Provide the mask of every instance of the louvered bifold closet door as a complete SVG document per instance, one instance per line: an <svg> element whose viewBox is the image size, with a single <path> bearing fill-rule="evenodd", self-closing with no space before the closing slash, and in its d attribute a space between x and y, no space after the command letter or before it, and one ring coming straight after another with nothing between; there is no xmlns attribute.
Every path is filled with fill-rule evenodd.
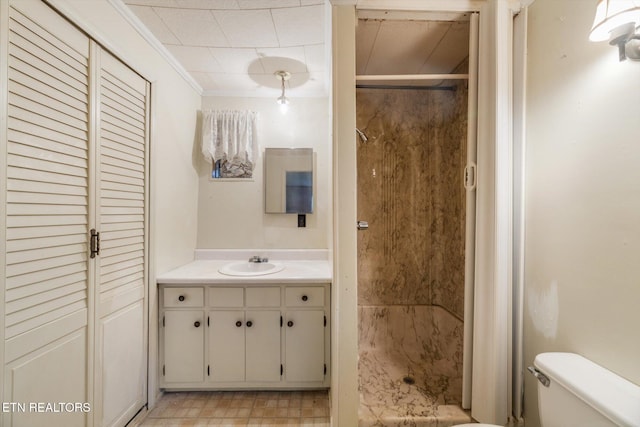
<svg viewBox="0 0 640 427"><path fill-rule="evenodd" d="M9 8L7 155L6 230L6 277L4 402L86 402L88 398L87 368L88 306L88 195L89 39L41 2L14 1ZM33 411L26 410L3 414L4 426L86 426L87 414L80 412L63 412L48 416Z"/></svg>
<svg viewBox="0 0 640 427"><path fill-rule="evenodd" d="M101 426L122 426L146 403L146 377L147 349L145 318L146 270L147 164L148 82L108 53L101 50L99 57L100 68L99 89L99 108L100 114L98 164L98 219L97 228L100 232L101 247L97 265L98 307L96 355L103 361L96 383L96 398L102 401Z"/></svg>

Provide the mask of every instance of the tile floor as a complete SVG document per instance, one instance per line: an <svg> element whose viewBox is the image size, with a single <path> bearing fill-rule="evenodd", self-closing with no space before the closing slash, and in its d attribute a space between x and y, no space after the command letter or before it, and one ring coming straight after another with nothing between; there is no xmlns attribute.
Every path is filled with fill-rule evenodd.
<svg viewBox="0 0 640 427"><path fill-rule="evenodd" d="M165 393L156 406L139 425L140 427L155 426L189 427L218 426L243 426L254 427L263 426L330 427L328 391L321 391L249 391L217 392L213 391Z"/></svg>

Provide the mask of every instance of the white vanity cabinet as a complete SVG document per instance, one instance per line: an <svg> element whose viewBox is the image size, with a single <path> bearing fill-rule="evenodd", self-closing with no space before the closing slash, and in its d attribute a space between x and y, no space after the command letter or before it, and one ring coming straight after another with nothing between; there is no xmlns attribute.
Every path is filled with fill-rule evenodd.
<svg viewBox="0 0 640 427"><path fill-rule="evenodd" d="M329 314L330 284L205 284L201 285L160 285L160 327L161 364L160 383L164 389L220 389L321 388L329 386Z"/></svg>
<svg viewBox="0 0 640 427"><path fill-rule="evenodd" d="M280 287L209 287L208 324L208 346L209 352L207 370L208 382L280 382L281 351L280 346Z"/></svg>
<svg viewBox="0 0 640 427"><path fill-rule="evenodd" d="M164 293L164 311L162 319L162 328L164 332L164 353L163 378L168 382L190 382L203 381L204 377L204 314L203 310L204 300L204 288L165 288Z"/></svg>
<svg viewBox="0 0 640 427"><path fill-rule="evenodd" d="M324 336L326 327L325 300L325 293L322 287L304 286L290 286L285 289L284 342L285 377L288 382L313 382L322 381L327 372L324 358Z"/></svg>

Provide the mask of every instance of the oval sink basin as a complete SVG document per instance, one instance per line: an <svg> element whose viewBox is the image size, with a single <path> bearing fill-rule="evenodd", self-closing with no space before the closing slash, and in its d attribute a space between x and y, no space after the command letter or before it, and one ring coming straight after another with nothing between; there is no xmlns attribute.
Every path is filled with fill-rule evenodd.
<svg viewBox="0 0 640 427"><path fill-rule="evenodd" d="M222 267L218 270L221 274L233 276L255 276L272 274L283 270L285 267L281 263L265 262L257 263L245 261L231 263Z"/></svg>

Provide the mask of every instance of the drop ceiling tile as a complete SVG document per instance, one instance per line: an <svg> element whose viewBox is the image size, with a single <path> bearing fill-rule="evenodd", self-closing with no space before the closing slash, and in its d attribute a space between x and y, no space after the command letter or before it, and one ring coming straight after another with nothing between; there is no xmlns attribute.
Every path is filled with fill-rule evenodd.
<svg viewBox="0 0 640 427"><path fill-rule="evenodd" d="M167 45L166 47L183 66L188 72L222 72L222 67L221 66L211 53L208 48L204 47L185 46Z"/></svg>
<svg viewBox="0 0 640 427"><path fill-rule="evenodd" d="M213 78L214 74L212 74L201 72L190 72L191 75L201 87L202 87L203 91L213 91L221 89L219 85L214 77Z"/></svg>
<svg viewBox="0 0 640 427"><path fill-rule="evenodd" d="M229 45L225 36L213 15L209 11L205 11L193 9L182 9L162 8L156 7L154 9L176 37L180 40L181 44L191 46L227 47Z"/></svg>
<svg viewBox="0 0 640 427"><path fill-rule="evenodd" d="M292 87L287 90L287 95L293 97L316 96L325 96L328 94L327 83L326 85L327 80L324 73L311 73L305 81L303 85Z"/></svg>
<svg viewBox="0 0 640 427"><path fill-rule="evenodd" d="M178 7L176 0L124 0L124 3L128 5L152 6L167 7Z"/></svg>
<svg viewBox="0 0 640 427"><path fill-rule="evenodd" d="M242 10L214 11L212 12L229 42L231 47L274 47L278 46L278 42L270 11L266 9L264 10Z"/></svg>
<svg viewBox="0 0 640 427"><path fill-rule="evenodd" d="M292 46L297 46L324 43L324 7L320 5L292 8L272 9L273 20L276 27L278 39L281 47Z"/></svg>
<svg viewBox="0 0 640 427"><path fill-rule="evenodd" d="M289 48L263 48L258 50L265 73L272 74L279 70L284 70L293 73L308 72L305 62L305 55L303 47L291 47Z"/></svg>
<svg viewBox="0 0 640 427"><path fill-rule="evenodd" d="M361 20L358 21L356 29L356 74L361 75L366 73L367 66L372 53L375 41L381 25L381 20Z"/></svg>
<svg viewBox="0 0 640 427"><path fill-rule="evenodd" d="M366 74L413 74L418 73L431 53L435 49L446 32L450 24L441 22L413 21L410 26L404 21L384 21L381 25L366 68Z"/></svg>
<svg viewBox="0 0 640 427"><path fill-rule="evenodd" d="M228 93L231 92L238 92L248 90L254 91L261 88L261 85L251 78L251 76L247 74L231 74L221 73L219 74L210 74L210 76L217 84L219 90L223 90Z"/></svg>
<svg viewBox="0 0 640 427"><path fill-rule="evenodd" d="M258 54L254 48L210 48L210 52L214 56L221 67L221 71L228 73L242 73L253 72L264 73L264 69L261 62Z"/></svg>
<svg viewBox="0 0 640 427"><path fill-rule="evenodd" d="M266 9L275 8L292 7L296 7L300 6L299 0L238 0L239 8L246 9Z"/></svg>
<svg viewBox="0 0 640 427"><path fill-rule="evenodd" d="M137 6L133 5L129 7L140 20L161 43L170 44L178 44L179 41L162 20L150 6Z"/></svg>
<svg viewBox="0 0 640 427"><path fill-rule="evenodd" d="M454 72L457 66L461 64L468 56L469 52L469 22L457 22L452 24L441 41L438 46L427 59L424 65L420 68L420 73L433 73L437 74Z"/></svg>
<svg viewBox="0 0 640 427"><path fill-rule="evenodd" d="M296 88L300 88L304 86L309 82L310 78L310 74L306 72L302 73L292 73L290 78L287 82L287 90L292 90Z"/></svg>
<svg viewBox="0 0 640 427"><path fill-rule="evenodd" d="M318 44L316 45L310 45L304 46L305 58L307 69L311 72L317 72L315 71L324 72L326 69L326 63L325 59L326 51L326 44Z"/></svg>
<svg viewBox="0 0 640 427"><path fill-rule="evenodd" d="M237 9L239 8L237 0L173 0L177 5L178 7L188 9L200 9L204 10L223 9Z"/></svg>

